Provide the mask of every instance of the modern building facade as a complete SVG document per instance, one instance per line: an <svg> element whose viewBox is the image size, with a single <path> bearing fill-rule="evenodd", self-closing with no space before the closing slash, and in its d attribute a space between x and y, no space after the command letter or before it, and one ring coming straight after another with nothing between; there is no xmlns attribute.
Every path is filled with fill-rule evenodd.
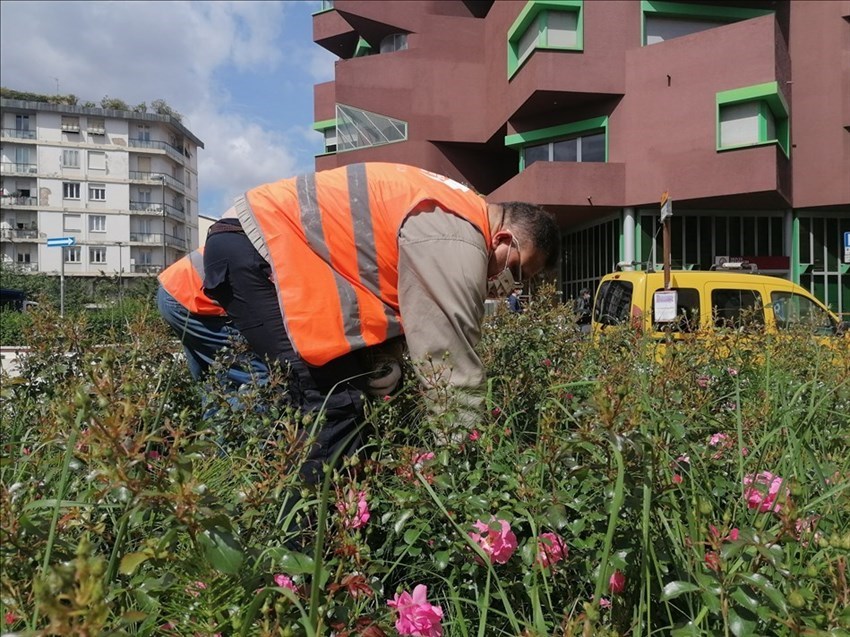
<svg viewBox="0 0 850 637"><path fill-rule="evenodd" d="M67 276L121 275L130 278L155 274L198 244L198 190L197 153L204 143L172 116L1 99L2 130L0 134L0 237L3 264L11 263L26 271L58 274L62 269ZM70 247L48 247L48 238L72 237L76 243Z"/></svg>
<svg viewBox="0 0 850 637"><path fill-rule="evenodd" d="M684 2L583 0L410 0L403 2L335 0L314 15L314 41L338 56L334 81L314 86L316 129L325 135L325 152L316 157L317 170L363 161L394 161L418 165L466 183L493 201L524 200L540 203L556 215L563 233L559 283L567 299L625 261L643 269L662 263L659 203L664 191L673 199L672 258L674 267L707 269L722 259L755 261L762 272L793 279L850 319L850 221L850 0Z"/></svg>

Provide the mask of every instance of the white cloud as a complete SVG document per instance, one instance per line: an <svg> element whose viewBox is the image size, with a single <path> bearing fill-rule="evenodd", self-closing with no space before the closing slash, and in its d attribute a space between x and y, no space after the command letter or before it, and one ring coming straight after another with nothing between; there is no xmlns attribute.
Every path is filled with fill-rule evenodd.
<svg viewBox="0 0 850 637"><path fill-rule="evenodd" d="M332 80L334 56L311 43L311 33L283 34L293 12L315 10L318 3L248 2L134 2L94 2L5 1L0 4L0 68L3 86L13 89L54 94L58 77L60 92L98 103L106 95L134 104L161 98L186 116L183 123L206 144L199 156L199 181L206 206L214 206L255 185L311 168L304 158L313 159L303 133L308 122L288 122L282 125L268 121L269 117L251 112L250 97L219 83L222 77L237 70L268 83L288 82L298 76L298 91L310 90L309 82ZM206 214L218 214L221 210L200 210ZM240 101L233 104L231 94Z"/></svg>

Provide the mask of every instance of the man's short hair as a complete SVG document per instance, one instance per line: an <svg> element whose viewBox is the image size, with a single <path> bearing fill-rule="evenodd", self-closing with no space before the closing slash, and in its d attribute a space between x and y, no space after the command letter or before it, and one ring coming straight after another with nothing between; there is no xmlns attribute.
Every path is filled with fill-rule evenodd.
<svg viewBox="0 0 850 637"><path fill-rule="evenodd" d="M504 225L516 228L524 239L531 241L544 258L544 269L551 269L557 264L560 245L560 234L554 216L539 206L523 202L505 202L498 204L503 208L505 215Z"/></svg>

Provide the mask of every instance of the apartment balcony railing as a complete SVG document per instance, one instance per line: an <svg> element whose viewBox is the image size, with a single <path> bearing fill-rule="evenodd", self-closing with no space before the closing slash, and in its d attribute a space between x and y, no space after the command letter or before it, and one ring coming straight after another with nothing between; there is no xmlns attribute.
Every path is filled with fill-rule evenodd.
<svg viewBox="0 0 850 637"><path fill-rule="evenodd" d="M130 273L139 273L154 274L158 273L163 269L163 265L151 264L131 264L130 269Z"/></svg>
<svg viewBox="0 0 850 637"><path fill-rule="evenodd" d="M150 183L159 183L163 180L170 186L176 190L184 191L185 187L183 182L167 174L155 172L151 172L129 171L129 180L142 181Z"/></svg>
<svg viewBox="0 0 850 637"><path fill-rule="evenodd" d="M129 147L155 149L165 150L167 154L182 162L184 159L184 155L183 150L163 141L155 140L148 140L129 138Z"/></svg>
<svg viewBox="0 0 850 637"><path fill-rule="evenodd" d="M5 240L36 240L38 237L38 229L24 229L2 228L0 231L0 236Z"/></svg>
<svg viewBox="0 0 850 637"><path fill-rule="evenodd" d="M79 133L81 129L80 124L61 124L61 131L66 132Z"/></svg>
<svg viewBox="0 0 850 637"><path fill-rule="evenodd" d="M10 207L38 206L38 201L36 197L6 196L0 196L0 206Z"/></svg>
<svg viewBox="0 0 850 637"><path fill-rule="evenodd" d="M31 262L14 262L14 267L20 271L27 272L38 272L38 262Z"/></svg>
<svg viewBox="0 0 850 637"><path fill-rule="evenodd" d="M163 241L163 237L162 233L151 233L131 232L129 236L130 242L141 243L153 245L162 245Z"/></svg>
<svg viewBox="0 0 850 637"><path fill-rule="evenodd" d="M29 163L7 162L0 162L0 173L5 174L19 174L28 175L37 173L37 164Z"/></svg>
<svg viewBox="0 0 850 637"><path fill-rule="evenodd" d="M162 215L164 209L165 213L173 218L183 221L185 220L185 211L182 209L169 204L165 204L157 202L150 202L130 201L129 205L130 211L137 212L142 212L150 214Z"/></svg>
<svg viewBox="0 0 850 637"><path fill-rule="evenodd" d="M163 245L163 233L137 233L131 232L129 238L130 242L147 244L148 245ZM186 239L166 234L164 240L165 245L185 249L186 243Z"/></svg>
<svg viewBox="0 0 850 637"><path fill-rule="evenodd" d="M0 137L4 138L27 139L36 139L36 130L21 130L17 129L3 128L0 132Z"/></svg>

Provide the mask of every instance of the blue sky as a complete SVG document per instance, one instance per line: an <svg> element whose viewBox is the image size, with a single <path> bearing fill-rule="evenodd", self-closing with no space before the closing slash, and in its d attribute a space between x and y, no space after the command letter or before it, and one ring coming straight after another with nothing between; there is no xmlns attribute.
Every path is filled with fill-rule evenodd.
<svg viewBox="0 0 850 637"><path fill-rule="evenodd" d="M67 2L4 0L0 5L0 82L6 88L50 94L58 92L99 103L104 96L120 98L131 105L162 98L184 115L184 124L204 142L206 148L199 153L200 213L218 217L239 193L258 184L314 169L313 156L322 151L322 137L313 130L313 84L333 80L333 64L336 57L312 42L312 13L320 9L318 0L283 2L182 2L119 1Z"/></svg>

